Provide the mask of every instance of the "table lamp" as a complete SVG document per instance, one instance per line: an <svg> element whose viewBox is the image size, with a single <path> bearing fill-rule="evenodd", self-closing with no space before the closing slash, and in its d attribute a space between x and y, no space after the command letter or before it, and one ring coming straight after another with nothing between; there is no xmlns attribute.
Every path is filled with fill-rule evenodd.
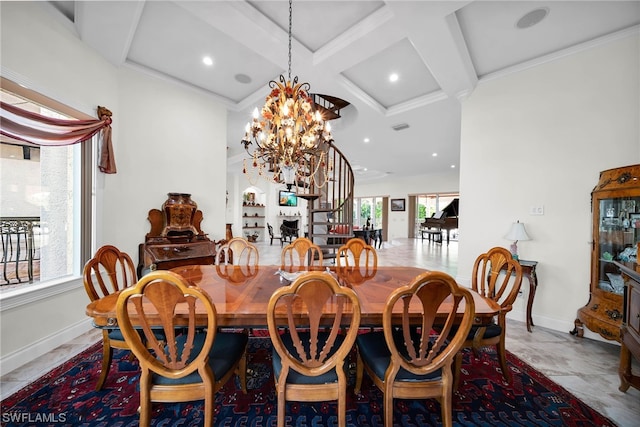
<svg viewBox="0 0 640 427"><path fill-rule="evenodd" d="M519 220L515 223L513 223L508 233L503 238L514 241L510 246L510 250L514 259L518 260L517 243L519 241L531 240L527 234L525 228L524 223L520 223Z"/></svg>

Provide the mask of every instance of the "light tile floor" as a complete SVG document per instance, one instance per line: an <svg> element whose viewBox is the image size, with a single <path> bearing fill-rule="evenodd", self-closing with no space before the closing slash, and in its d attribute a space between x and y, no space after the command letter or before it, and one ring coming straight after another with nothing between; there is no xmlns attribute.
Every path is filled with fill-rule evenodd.
<svg viewBox="0 0 640 427"><path fill-rule="evenodd" d="M509 320L507 332L507 349L622 427L636 427L640 425L640 391L632 388L625 393L619 391L618 363L619 359L619 345L571 336L568 332L559 332L537 326L529 334L523 322ZM399 239L384 245L378 252L380 265L412 265L423 268L444 271L454 276L457 272L457 241L442 245L418 239ZM28 384L64 361L101 339L99 331L91 330L81 336L62 345L47 355L0 377L0 392L3 399ZM266 242L258 242L261 264L280 264L280 245L276 241L272 247ZM640 372L639 364L634 360L634 372Z"/></svg>

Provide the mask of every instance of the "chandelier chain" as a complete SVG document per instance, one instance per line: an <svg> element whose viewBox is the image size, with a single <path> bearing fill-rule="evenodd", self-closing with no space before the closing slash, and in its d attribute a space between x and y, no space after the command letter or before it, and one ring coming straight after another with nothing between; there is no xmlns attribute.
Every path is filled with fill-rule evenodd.
<svg viewBox="0 0 640 427"><path fill-rule="evenodd" d="M292 56L292 0L289 0L289 16L288 39L288 78L289 82L291 80Z"/></svg>

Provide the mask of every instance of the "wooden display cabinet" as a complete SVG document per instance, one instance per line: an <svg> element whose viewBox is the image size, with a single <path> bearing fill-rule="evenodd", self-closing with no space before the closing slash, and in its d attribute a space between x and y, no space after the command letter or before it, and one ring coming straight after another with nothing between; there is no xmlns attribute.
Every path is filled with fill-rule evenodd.
<svg viewBox="0 0 640 427"><path fill-rule="evenodd" d="M571 333L580 337L583 336L585 326L590 330L609 340L621 341L620 329L622 325L623 309L624 280L617 262L636 262L637 245L640 240L640 164L602 171L598 183L592 192L592 232L591 275L588 304L578 310L574 329Z"/></svg>

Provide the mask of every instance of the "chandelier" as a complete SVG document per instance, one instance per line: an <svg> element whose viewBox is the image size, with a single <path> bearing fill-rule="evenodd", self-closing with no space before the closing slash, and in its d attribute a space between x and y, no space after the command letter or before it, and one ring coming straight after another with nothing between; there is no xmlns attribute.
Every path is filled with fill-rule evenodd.
<svg viewBox="0 0 640 427"><path fill-rule="evenodd" d="M292 12L292 0L289 0L288 59L288 80L281 75L278 81L269 81L270 91L260 112L256 108L253 113L253 121L246 124L245 135L241 142L251 158L244 161L243 171L251 183L255 183L255 177L261 177L272 182L284 182L290 191L293 185L308 188L314 185L319 188L326 183L333 168L332 160L327 160L327 149L333 141L330 130L330 125L323 118L309 92L311 86L307 83L298 83L298 76L291 80Z"/></svg>

